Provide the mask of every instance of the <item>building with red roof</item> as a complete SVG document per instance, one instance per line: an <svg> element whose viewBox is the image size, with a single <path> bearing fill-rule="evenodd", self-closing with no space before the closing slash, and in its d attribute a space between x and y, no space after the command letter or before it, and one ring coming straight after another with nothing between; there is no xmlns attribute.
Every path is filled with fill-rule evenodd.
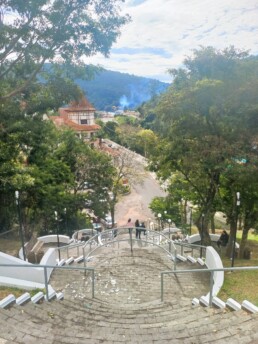
<svg viewBox="0 0 258 344"><path fill-rule="evenodd" d="M95 124L95 119L94 117L95 109L89 102L86 97L82 97L79 101L74 101L69 104L69 106L63 108L59 108L58 112L60 116L51 116L50 119L54 122L57 127L67 127L77 132L79 137L85 139L89 139L93 138L95 133L100 129L99 125Z"/></svg>

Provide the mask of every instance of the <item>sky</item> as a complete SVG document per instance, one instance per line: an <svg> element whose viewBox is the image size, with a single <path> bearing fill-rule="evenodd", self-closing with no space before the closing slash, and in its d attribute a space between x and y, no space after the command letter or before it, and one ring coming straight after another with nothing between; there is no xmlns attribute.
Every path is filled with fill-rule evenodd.
<svg viewBox="0 0 258 344"><path fill-rule="evenodd" d="M192 50L202 46L212 46L218 49L223 49L232 45L239 49L249 50L251 54L258 55L258 0L126 0L122 7L123 13L128 13L131 17L131 22L122 28L121 35L113 46L109 58L105 58L100 55L91 58L88 62L100 65L107 69L157 79L161 81L171 82L171 76L167 73L168 69L182 67L184 58L192 55Z"/></svg>

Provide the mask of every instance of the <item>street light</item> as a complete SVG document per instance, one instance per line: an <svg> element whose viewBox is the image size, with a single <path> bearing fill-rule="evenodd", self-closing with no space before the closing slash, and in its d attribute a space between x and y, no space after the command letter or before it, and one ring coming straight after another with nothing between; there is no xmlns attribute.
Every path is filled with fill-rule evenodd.
<svg viewBox="0 0 258 344"><path fill-rule="evenodd" d="M204 216L206 215L202 214L201 221L201 247L200 254L200 258L202 258L202 252L203 238L204 221Z"/></svg>
<svg viewBox="0 0 258 344"><path fill-rule="evenodd" d="M162 217L161 213L158 213L159 223L159 231L161 231L161 215Z"/></svg>
<svg viewBox="0 0 258 344"><path fill-rule="evenodd" d="M231 253L232 258L231 267L234 267L235 252L236 238L237 232L238 218L240 202L240 192L236 192L236 226L234 234L232 249L232 255Z"/></svg>
<svg viewBox="0 0 258 344"><path fill-rule="evenodd" d="M64 208L65 222L65 226L66 234L71 234L67 232L67 210L68 209Z"/></svg>
<svg viewBox="0 0 258 344"><path fill-rule="evenodd" d="M170 238L170 231L171 219L168 219L169 227L169 240Z"/></svg>
<svg viewBox="0 0 258 344"><path fill-rule="evenodd" d="M22 246L23 256L24 261L26 261L26 255L24 242L23 231L22 221L21 217L20 200L19 195L19 191L15 191L15 196L17 208L18 213L19 227L19 233Z"/></svg>
<svg viewBox="0 0 258 344"><path fill-rule="evenodd" d="M190 223L189 234L191 237L192 223L192 209L190 206Z"/></svg>
<svg viewBox="0 0 258 344"><path fill-rule="evenodd" d="M60 253L59 246L60 248L59 233L59 228L58 215L57 211L54 211L56 223L57 229L57 237L58 253L59 261L61 260L60 257Z"/></svg>

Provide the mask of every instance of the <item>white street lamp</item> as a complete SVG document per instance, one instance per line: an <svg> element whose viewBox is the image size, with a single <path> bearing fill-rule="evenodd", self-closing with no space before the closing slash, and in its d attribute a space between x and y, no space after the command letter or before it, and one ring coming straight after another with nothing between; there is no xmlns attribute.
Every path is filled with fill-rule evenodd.
<svg viewBox="0 0 258 344"><path fill-rule="evenodd" d="M236 192L236 221L235 219L236 223L236 226L233 240L232 251L232 258L231 267L234 267L235 251L236 239L238 223L238 218L240 202L240 192Z"/></svg>
<svg viewBox="0 0 258 344"><path fill-rule="evenodd" d="M169 240L170 238L170 231L171 219L168 219L169 227Z"/></svg>
<svg viewBox="0 0 258 344"><path fill-rule="evenodd" d="M57 211L54 211L56 223L57 229L57 241L58 251L59 263L61 259L60 255L60 251L59 246L60 248L59 233L59 228L58 215Z"/></svg>
<svg viewBox="0 0 258 344"><path fill-rule="evenodd" d="M15 191L15 197L17 208L18 213L19 227L19 233L22 246L23 256L24 261L26 261L26 254L24 242L23 229L21 215L20 202L19 191Z"/></svg>
<svg viewBox="0 0 258 344"><path fill-rule="evenodd" d="M162 217L161 213L158 213L159 223L159 232L161 229L161 217Z"/></svg>

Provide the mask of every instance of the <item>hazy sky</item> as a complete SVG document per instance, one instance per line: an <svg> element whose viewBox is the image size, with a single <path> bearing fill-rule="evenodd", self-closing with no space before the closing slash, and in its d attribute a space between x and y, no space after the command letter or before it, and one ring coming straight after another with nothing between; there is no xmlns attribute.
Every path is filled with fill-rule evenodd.
<svg viewBox="0 0 258 344"><path fill-rule="evenodd" d="M122 29L122 34L112 49L109 59L98 56L91 58L90 62L99 64L108 69L143 76L155 78L164 81L171 81L170 76L166 72L168 68L176 68L182 65L184 57L191 55L191 51L201 45L206 46L210 45L220 49L233 45L237 48L250 50L252 54L258 55L258 0L125 0L123 11L131 16L132 21Z"/></svg>

